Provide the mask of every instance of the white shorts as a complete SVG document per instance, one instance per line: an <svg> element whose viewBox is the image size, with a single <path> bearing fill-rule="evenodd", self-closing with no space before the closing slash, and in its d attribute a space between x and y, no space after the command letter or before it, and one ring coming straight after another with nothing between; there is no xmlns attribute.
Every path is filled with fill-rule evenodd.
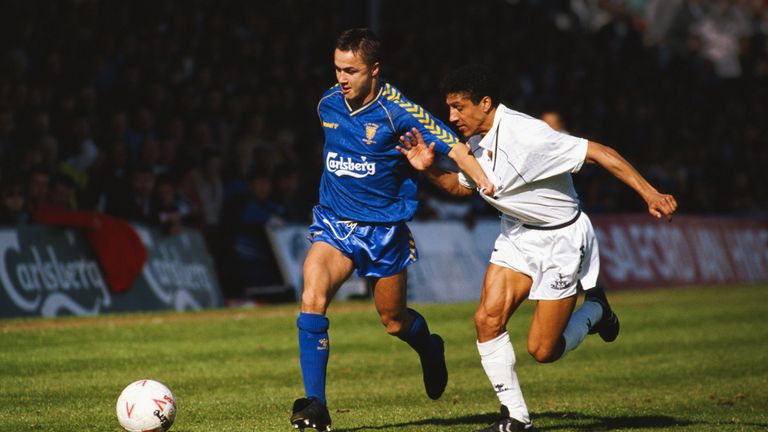
<svg viewBox="0 0 768 432"><path fill-rule="evenodd" d="M491 263L518 271L531 277L533 282L528 298L532 300L555 300L569 297L577 294L577 282L581 282L583 289L593 288L596 284L599 271L599 249L591 221L583 211L575 222L563 228L547 230L525 228L519 220L503 216L501 220L501 231L495 243L493 252L490 259Z"/></svg>

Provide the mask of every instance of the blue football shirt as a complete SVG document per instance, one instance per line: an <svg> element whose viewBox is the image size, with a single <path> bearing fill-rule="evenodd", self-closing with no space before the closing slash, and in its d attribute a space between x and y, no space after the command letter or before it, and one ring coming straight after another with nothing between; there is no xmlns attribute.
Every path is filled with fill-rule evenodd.
<svg viewBox="0 0 768 432"><path fill-rule="evenodd" d="M449 128L422 108L403 97L399 91L388 83L383 83L375 99L355 110L350 107L338 84L325 92L318 105L318 112L325 136L324 149L325 168L321 179L320 192L320 204L330 208L341 218L362 222L383 223L392 223L410 220L415 212L418 204L416 173L407 160L396 148L399 144L399 138L414 127L419 130L427 144L434 142L436 152L446 154L459 141Z"/></svg>

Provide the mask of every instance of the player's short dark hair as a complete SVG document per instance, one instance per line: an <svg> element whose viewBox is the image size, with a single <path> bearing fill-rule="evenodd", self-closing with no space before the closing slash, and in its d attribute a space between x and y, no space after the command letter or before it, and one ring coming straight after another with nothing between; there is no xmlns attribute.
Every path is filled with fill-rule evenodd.
<svg viewBox="0 0 768 432"><path fill-rule="evenodd" d="M367 65L372 65L377 62L380 62L381 50L381 41L374 32L367 28L353 28L345 31L337 38L335 48L341 51L351 51L356 55L360 55Z"/></svg>
<svg viewBox="0 0 768 432"><path fill-rule="evenodd" d="M454 70L447 75L443 80L441 84L441 91L444 96L453 93L461 93L466 94L473 103L477 104L486 96L490 97L493 106L499 105L499 87L497 79L495 75L488 67L481 65L467 65Z"/></svg>

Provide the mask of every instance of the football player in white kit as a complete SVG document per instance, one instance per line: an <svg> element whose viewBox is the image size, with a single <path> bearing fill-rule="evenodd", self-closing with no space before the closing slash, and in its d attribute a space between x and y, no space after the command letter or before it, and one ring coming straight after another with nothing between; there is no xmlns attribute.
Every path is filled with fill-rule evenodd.
<svg viewBox="0 0 768 432"><path fill-rule="evenodd" d="M598 244L589 218L580 208L571 177L585 162L598 164L635 190L645 201L651 216L671 218L677 207L674 197L657 191L632 165L610 147L555 131L542 121L508 108L498 102L498 88L491 72L483 66L467 66L448 74L441 87L450 111L450 120L468 140L469 149L496 187L495 196L480 195L501 213L501 229L493 249L483 284L480 303L474 317L477 333L477 346L483 367L501 403L501 418L493 425L481 431L505 431L532 430L532 424L514 368L516 357L505 327L509 319L525 298L537 301L527 340L528 352L539 362L553 362L578 346L587 334L598 333L607 343L615 340L619 332L619 320L612 310L602 288L596 286L599 269ZM424 171L432 182L456 196L469 196L476 187L463 173L444 171L431 164L434 160L433 144L426 145L418 131L402 136L400 150L416 169ZM578 286L585 290L585 302L575 311Z"/></svg>

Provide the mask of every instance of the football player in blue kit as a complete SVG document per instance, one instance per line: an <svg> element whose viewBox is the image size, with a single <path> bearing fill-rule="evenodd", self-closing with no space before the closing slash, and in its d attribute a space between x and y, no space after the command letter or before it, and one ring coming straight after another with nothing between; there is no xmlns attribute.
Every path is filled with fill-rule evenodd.
<svg viewBox="0 0 768 432"><path fill-rule="evenodd" d="M326 402L326 372L330 346L328 333L329 321L325 315L330 302L340 286L354 272L368 279L373 287L374 304L388 333L403 340L416 351L420 359L426 393L432 399L439 399L448 381L442 337L431 333L423 316L406 306L407 266L418 259L416 245L406 222L412 218L417 206L417 173L398 149L399 137L415 128L435 145L434 151L449 156L487 194L494 194L494 187L467 149L445 125L419 106L409 101L396 88L380 79L380 40L369 29L351 29L342 33L336 41L334 59L337 83L321 97L317 110L325 135L324 152L325 168L321 179L319 204L314 209L314 220L309 229L311 246L304 264L304 285L299 316L297 320L301 369L306 396L294 402L291 424L298 429L330 430L331 420Z"/></svg>

